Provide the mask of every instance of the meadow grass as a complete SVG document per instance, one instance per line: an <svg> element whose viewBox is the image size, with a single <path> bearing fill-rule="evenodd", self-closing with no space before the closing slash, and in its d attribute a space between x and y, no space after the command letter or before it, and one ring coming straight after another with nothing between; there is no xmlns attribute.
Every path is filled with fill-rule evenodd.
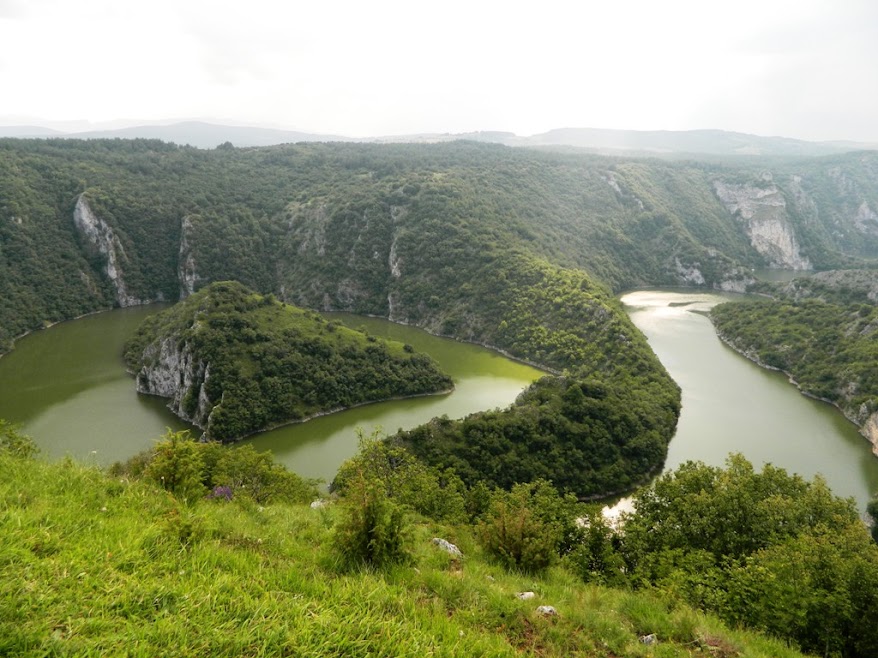
<svg viewBox="0 0 878 658"><path fill-rule="evenodd" d="M380 571L344 568L333 545L335 528L344 513L342 504L314 510L305 505L258 505L247 500L201 501L187 507L148 483L110 477L98 469L67 461L51 464L0 454L0 655L31 656L487 656L577 656L600 657L743 656L780 658L800 655L777 641L726 627L716 619L652 595L582 584L559 566L538 577L508 571L484 557L470 528L414 520L413 562ZM430 542L433 536L443 536L462 548L464 559L453 559ZM552 605L559 614L546 617L535 610L540 605ZM516 592L535 591L535 599L521 601ZM658 642L644 645L639 637L653 633Z"/></svg>

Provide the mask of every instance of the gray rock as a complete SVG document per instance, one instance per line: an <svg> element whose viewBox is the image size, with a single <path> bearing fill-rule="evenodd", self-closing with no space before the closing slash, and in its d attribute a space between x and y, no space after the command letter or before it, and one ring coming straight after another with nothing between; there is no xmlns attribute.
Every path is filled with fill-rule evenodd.
<svg viewBox="0 0 878 658"><path fill-rule="evenodd" d="M462 553L457 546L441 538L433 538L432 541L433 544L444 550L454 557L461 558L463 557Z"/></svg>
<svg viewBox="0 0 878 658"><path fill-rule="evenodd" d="M547 616L554 616L558 615L556 610L553 606L543 605L537 608L537 613Z"/></svg>
<svg viewBox="0 0 878 658"><path fill-rule="evenodd" d="M657 638L655 634L650 634L639 637L640 642L646 645L652 645L657 644Z"/></svg>
<svg viewBox="0 0 878 658"><path fill-rule="evenodd" d="M524 592L520 592L516 594L516 598L523 600L528 600L532 599L536 596L534 592L530 591L526 591Z"/></svg>
<svg viewBox="0 0 878 658"><path fill-rule="evenodd" d="M326 507L329 503L324 499L318 499L310 502L310 509L320 509Z"/></svg>

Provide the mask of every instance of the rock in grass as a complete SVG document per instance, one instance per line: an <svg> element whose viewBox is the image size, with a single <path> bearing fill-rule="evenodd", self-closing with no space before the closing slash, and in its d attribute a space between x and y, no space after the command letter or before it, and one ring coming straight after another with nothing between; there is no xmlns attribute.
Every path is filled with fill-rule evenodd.
<svg viewBox="0 0 878 658"><path fill-rule="evenodd" d="M536 612L545 616L557 616L558 614L556 609L552 606L546 605L542 605L537 608Z"/></svg>
<svg viewBox="0 0 878 658"><path fill-rule="evenodd" d="M520 592L516 594L516 598L523 600L529 600L535 598L535 593L531 591L526 591L524 592Z"/></svg>
<svg viewBox="0 0 878 658"><path fill-rule="evenodd" d="M463 557L462 553L458 547L444 539L440 538L433 538L432 543L456 558L461 558Z"/></svg>

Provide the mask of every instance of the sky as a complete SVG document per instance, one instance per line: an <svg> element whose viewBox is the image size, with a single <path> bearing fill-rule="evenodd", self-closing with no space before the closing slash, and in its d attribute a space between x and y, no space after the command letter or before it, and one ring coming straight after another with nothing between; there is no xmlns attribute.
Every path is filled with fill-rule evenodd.
<svg viewBox="0 0 878 658"><path fill-rule="evenodd" d="M531 135L562 127L673 130L711 128L813 140L878 141L878 4L872 0L660 0L421 1L347 0L0 0L0 125L80 121L71 128L111 122L115 125L197 118L355 137L495 130Z"/></svg>

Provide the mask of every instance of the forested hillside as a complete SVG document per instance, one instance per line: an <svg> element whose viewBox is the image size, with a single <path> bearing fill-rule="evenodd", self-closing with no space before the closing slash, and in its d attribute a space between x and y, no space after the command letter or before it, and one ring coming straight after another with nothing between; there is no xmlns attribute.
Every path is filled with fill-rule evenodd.
<svg viewBox="0 0 878 658"><path fill-rule="evenodd" d="M214 282L173 307L148 318L126 345L125 356L130 371L135 373L138 391L171 398L170 408L180 416L204 430L204 438L227 442L274 426L365 403L394 398L450 391L454 384L427 355L414 353L413 347L398 342L381 340L327 321L318 314L278 302L272 295L260 295L235 282Z"/></svg>
<svg viewBox="0 0 878 658"><path fill-rule="evenodd" d="M431 145L300 144L266 148L198 150L152 141L0 140L0 339L7 350L14 336L47 323L105 307L184 297L214 280L234 280L302 307L379 315L454 337L488 344L565 375L538 385L495 425L500 435L453 427L422 447L440 463L468 463L473 478L486 477L482 456L509 444L544 447L530 452L535 475L547 471L559 452L574 447L570 464L588 463L593 470L566 485L582 496L636 483L661 464L679 412L679 392L614 299L613 291L643 284L700 284L740 290L751 280L750 268L764 265L806 268L853 263L878 251L878 159L870 153L811 160L759 162L735 167L548 153L467 142ZM452 447L465 435L466 452Z"/></svg>
<svg viewBox="0 0 878 658"><path fill-rule="evenodd" d="M720 335L728 344L759 363L788 372L804 393L826 400L838 406L873 444L873 450L878 454L878 320L878 271L830 271L784 284L761 284L759 289L768 299L723 304L712 309L711 317Z"/></svg>
<svg viewBox="0 0 878 658"><path fill-rule="evenodd" d="M824 268L851 264L852 258L878 255L878 161L872 152L798 161L755 161L748 167L544 153L476 143L424 145L304 144L264 148L199 150L148 140L0 140L0 339L8 350L10 338L42 324L118 303L157 299L172 300L209 281L233 279L301 304L391 316L460 335L492 331L473 317L468 289L480 275L502 276L499 263L525 254L565 267L581 268L614 290L640 285L695 283L741 289L754 266L795 264ZM77 209L96 226L73 221ZM116 274L106 273L109 259Z"/></svg>

